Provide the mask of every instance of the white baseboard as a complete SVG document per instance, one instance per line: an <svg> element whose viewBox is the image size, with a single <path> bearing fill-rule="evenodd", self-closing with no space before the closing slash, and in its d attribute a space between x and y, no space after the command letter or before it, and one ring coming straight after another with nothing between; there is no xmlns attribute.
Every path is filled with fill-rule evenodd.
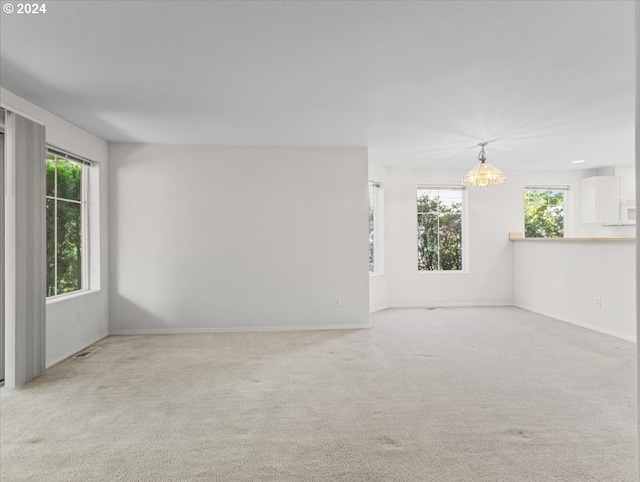
<svg viewBox="0 0 640 482"><path fill-rule="evenodd" d="M374 313L380 311L382 311L389 308L388 304L383 306L378 306L370 307L370 313Z"/></svg>
<svg viewBox="0 0 640 482"><path fill-rule="evenodd" d="M108 336L110 333L104 332L96 336L84 341L79 344L75 346L65 355L61 357L56 358L50 362L47 362L46 367L47 369L66 359L84 349L90 346L96 342Z"/></svg>
<svg viewBox="0 0 640 482"><path fill-rule="evenodd" d="M212 328L166 328L110 330L109 335L130 335L153 334L181 334L243 332L261 332L284 331L311 331L334 330L357 329L364 329L372 327L370 323L364 324L325 325L318 325L282 327L234 327Z"/></svg>
<svg viewBox="0 0 640 482"><path fill-rule="evenodd" d="M531 307L523 305L513 305L516 307L552 318L568 323L595 331L635 343L637 339L632 335L622 333L597 326L577 320L572 319L549 312L544 311Z"/></svg>
<svg viewBox="0 0 640 482"><path fill-rule="evenodd" d="M392 304L387 308L443 308L466 307L494 307L513 306L513 303L509 302L484 302L462 303L439 303L441 302L427 303L422 302L420 303L404 303Z"/></svg>

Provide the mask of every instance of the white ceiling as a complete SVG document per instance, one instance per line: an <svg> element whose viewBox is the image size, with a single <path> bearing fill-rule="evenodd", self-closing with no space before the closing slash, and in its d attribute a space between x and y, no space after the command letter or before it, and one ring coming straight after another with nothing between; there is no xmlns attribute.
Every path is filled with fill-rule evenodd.
<svg viewBox="0 0 640 482"><path fill-rule="evenodd" d="M634 164L634 36L633 1L426 1L422 2L380 1L294 1L234 2L208 1L48 1L46 15L0 15L1 86L109 141L250 145L319 146L369 146L370 160L377 164L434 167L470 167L475 161L480 140L499 139L487 147L488 160L504 170L526 168L577 168L569 161L586 159L579 168Z"/></svg>

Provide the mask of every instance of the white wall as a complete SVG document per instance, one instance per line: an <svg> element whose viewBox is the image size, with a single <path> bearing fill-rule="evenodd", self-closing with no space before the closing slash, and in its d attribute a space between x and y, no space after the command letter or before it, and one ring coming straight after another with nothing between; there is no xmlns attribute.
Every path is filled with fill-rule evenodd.
<svg viewBox="0 0 640 482"><path fill-rule="evenodd" d="M635 303L635 241L548 242L542 241L515 241L514 246L515 271L514 288L514 304L526 309L632 341L636 340ZM601 298L601 307L596 306L596 298Z"/></svg>
<svg viewBox="0 0 640 482"><path fill-rule="evenodd" d="M508 240L508 232L524 232L523 205L523 190L526 185L569 185L571 189L567 194L565 228L566 236L633 236L633 227L605 227L600 225L580 223L578 207L580 178L595 175L594 170L510 171L508 180L504 184L485 188L471 188L467 190L467 205L468 273L426 273L417 271L416 189L419 184L446 184L459 185L464 170L406 169L388 168L385 192L387 240L386 273L388 277L388 302L391 307L422 306L509 305L514 303L513 245Z"/></svg>
<svg viewBox="0 0 640 482"><path fill-rule="evenodd" d="M367 150L363 148L273 148L121 144L110 144L110 238L111 260L110 333L122 333L358 327L369 325L367 227ZM342 298L342 306L333 306L336 295Z"/></svg>
<svg viewBox="0 0 640 482"><path fill-rule="evenodd" d="M459 185L463 172L458 170L410 169L389 169L386 197L387 204L388 248L389 302L392 307L423 306L512 304L512 258L511 247L506 241L508 232L516 227L517 207L503 202L513 188L513 184L505 184L486 189L471 189L467 191L467 227L462 236L468 236L469 255L466 259L469 272L455 272L445 273L417 272L416 189L419 184L438 184ZM503 215L495 216L496 210Z"/></svg>
<svg viewBox="0 0 640 482"><path fill-rule="evenodd" d="M47 143L96 162L90 181L91 249L90 263L92 267L91 290L83 293L60 298L47 302L46 351L46 363L49 367L108 334L108 272L106 268L108 264L107 233L107 142L85 131L4 89L0 89L0 102L2 106L45 124ZM77 313L81 310L81 321L77 322Z"/></svg>
<svg viewBox="0 0 640 482"><path fill-rule="evenodd" d="M382 222L382 235L380 239L382 246L382 268L380 272L370 275L369 283L370 312L380 311L389 307L388 292L388 277L386 273L386 265L387 257L386 240L388 236L386 221L385 195L387 180L387 169L383 167L369 164L369 180L379 182L381 185L383 201L379 207L379 211L378 215Z"/></svg>
<svg viewBox="0 0 640 482"><path fill-rule="evenodd" d="M636 194L640 189L640 64L637 60L640 56L640 0L636 0L635 5L635 28L636 78L635 115L635 161L636 175L635 180ZM640 285L640 245L636 244L636 286ZM637 384L638 399L640 399L640 343L637 343L637 372ZM640 332L640 313L636 309L636 333ZM638 416L636 421L637 425L637 440L640 441L640 416ZM640 482L640 457L636 457L638 481ZM640 238L640 225L636 225L636 238ZM640 305L640 291L636 290L636 302Z"/></svg>

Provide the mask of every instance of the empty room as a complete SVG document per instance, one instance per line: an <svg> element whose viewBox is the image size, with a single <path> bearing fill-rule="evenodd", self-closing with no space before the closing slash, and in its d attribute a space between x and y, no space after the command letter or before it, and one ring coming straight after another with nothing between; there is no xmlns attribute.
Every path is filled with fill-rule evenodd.
<svg viewBox="0 0 640 482"><path fill-rule="evenodd" d="M639 1L425 1L44 1L27 3L3 0L0 32L0 481L217 481L638 482L636 259L636 162L640 158Z"/></svg>

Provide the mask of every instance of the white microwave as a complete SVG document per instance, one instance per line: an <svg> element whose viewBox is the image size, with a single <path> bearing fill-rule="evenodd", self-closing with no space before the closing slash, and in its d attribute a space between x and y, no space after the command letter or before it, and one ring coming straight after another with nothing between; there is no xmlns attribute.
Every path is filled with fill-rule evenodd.
<svg viewBox="0 0 640 482"><path fill-rule="evenodd" d="M634 200L620 200L620 220L621 224L626 225L636 225L636 204Z"/></svg>

